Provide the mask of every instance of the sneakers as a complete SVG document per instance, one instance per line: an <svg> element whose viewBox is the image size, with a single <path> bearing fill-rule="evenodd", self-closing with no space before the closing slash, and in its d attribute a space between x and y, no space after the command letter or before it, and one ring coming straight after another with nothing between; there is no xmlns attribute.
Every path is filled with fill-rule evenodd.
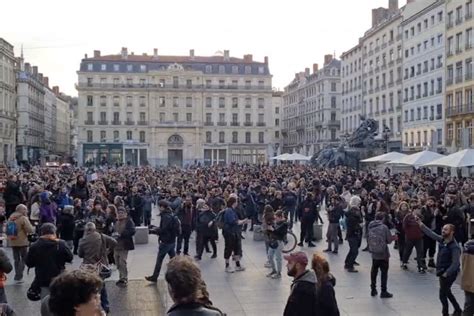
<svg viewBox="0 0 474 316"><path fill-rule="evenodd" d="M274 275L277 274L276 271L272 271L265 276L270 278Z"/></svg>
<svg viewBox="0 0 474 316"><path fill-rule="evenodd" d="M385 291L381 293L380 296L382 298L392 298L393 296L394 295L386 291Z"/></svg>
<svg viewBox="0 0 474 316"><path fill-rule="evenodd" d="M120 280L116 282L116 286L124 288L125 287L127 287L128 283L128 282L124 280Z"/></svg>
<svg viewBox="0 0 474 316"><path fill-rule="evenodd" d="M335 250L331 252L334 254L338 254L338 250Z"/></svg>
<svg viewBox="0 0 474 316"><path fill-rule="evenodd" d="M210 257L213 259L217 258L217 254L215 253Z"/></svg>
<svg viewBox="0 0 474 316"><path fill-rule="evenodd" d="M376 289L372 289L371 292L371 296L374 297L378 295L378 293Z"/></svg>
<svg viewBox="0 0 474 316"><path fill-rule="evenodd" d="M308 247L312 247L310 248L315 247L317 246L311 242L309 242L308 245Z"/></svg>
<svg viewBox="0 0 474 316"><path fill-rule="evenodd" d="M428 267L432 268L436 268L436 263L435 265L434 259L430 259L428 265Z"/></svg>
<svg viewBox="0 0 474 316"><path fill-rule="evenodd" d="M358 262L354 261L354 266L360 266L360 264Z"/></svg>
<svg viewBox="0 0 474 316"><path fill-rule="evenodd" d="M420 274L425 274L426 272L425 268L424 267L420 267L419 266L418 271Z"/></svg>
<svg viewBox="0 0 474 316"><path fill-rule="evenodd" d="M264 265L265 268L272 268L272 266L270 262L266 262Z"/></svg>
<svg viewBox="0 0 474 316"><path fill-rule="evenodd" d="M300 247L303 247L303 242L299 242L297 245Z"/></svg>
<svg viewBox="0 0 474 316"><path fill-rule="evenodd" d="M236 273L237 272L245 271L246 268L242 266L237 266L235 269Z"/></svg>
<svg viewBox="0 0 474 316"><path fill-rule="evenodd" d="M145 279L146 280L153 283L157 283L157 278L155 278L152 276L146 276Z"/></svg>
<svg viewBox="0 0 474 316"><path fill-rule="evenodd" d="M401 266L401 267L403 270L407 270L408 268L407 264L406 263L402 263Z"/></svg>
<svg viewBox="0 0 474 316"><path fill-rule="evenodd" d="M280 279L281 277L281 273L276 273L272 275L271 278L274 279Z"/></svg>
<svg viewBox="0 0 474 316"><path fill-rule="evenodd" d="M324 252L329 252L333 251L329 248L324 250L322 251Z"/></svg>
<svg viewBox="0 0 474 316"><path fill-rule="evenodd" d="M235 271L230 265L225 268L225 272L230 273L234 273Z"/></svg>
<svg viewBox="0 0 474 316"><path fill-rule="evenodd" d="M352 267L350 268L348 268L347 271L351 273L358 273L358 270L357 270Z"/></svg>
<svg viewBox="0 0 474 316"><path fill-rule="evenodd" d="M368 246L367 248L366 246L365 248L361 250L364 252L368 252L369 250Z"/></svg>

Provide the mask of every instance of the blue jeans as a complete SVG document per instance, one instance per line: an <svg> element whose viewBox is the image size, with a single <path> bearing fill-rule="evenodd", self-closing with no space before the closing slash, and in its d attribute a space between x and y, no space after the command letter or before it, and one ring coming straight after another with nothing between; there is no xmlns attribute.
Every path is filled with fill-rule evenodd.
<svg viewBox="0 0 474 316"><path fill-rule="evenodd" d="M110 305L108 299L108 295L106 289L105 283L104 284L101 290L100 297L101 301L101 305L102 309L106 312L109 312L110 308ZM105 279L104 281L105 282Z"/></svg>
<svg viewBox="0 0 474 316"><path fill-rule="evenodd" d="M280 274L282 269L282 255L283 243L282 241L278 241L278 246L279 247L275 248L268 247L268 253L267 251L268 261L270 262L272 270Z"/></svg>
<svg viewBox="0 0 474 316"><path fill-rule="evenodd" d="M157 257L155 266L152 278L157 279L158 279L163 261L166 255L169 255L170 258L173 258L176 254L175 250L176 244L175 242L171 243L161 243L160 241L159 245Z"/></svg>

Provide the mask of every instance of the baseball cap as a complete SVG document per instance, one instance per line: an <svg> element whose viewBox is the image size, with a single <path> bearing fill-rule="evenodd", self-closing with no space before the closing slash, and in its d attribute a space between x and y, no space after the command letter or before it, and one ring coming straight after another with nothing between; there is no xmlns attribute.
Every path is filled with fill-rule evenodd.
<svg viewBox="0 0 474 316"><path fill-rule="evenodd" d="M300 251L298 252L294 252L288 255L285 255L284 258L285 260L290 261L295 263L299 263L303 265L307 265L308 263L308 258L305 252Z"/></svg>

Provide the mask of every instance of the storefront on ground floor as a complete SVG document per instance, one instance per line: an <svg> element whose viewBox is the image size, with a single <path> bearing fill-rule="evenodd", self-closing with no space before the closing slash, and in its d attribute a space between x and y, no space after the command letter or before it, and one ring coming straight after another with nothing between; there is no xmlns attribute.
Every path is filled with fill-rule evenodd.
<svg viewBox="0 0 474 316"><path fill-rule="evenodd" d="M120 164L127 164L133 166L143 166L148 164L148 144L135 144L131 143L123 144L124 143L116 144L99 143L97 144L84 144L78 148L82 149L82 156L80 153L78 157L82 157L82 164L89 165L96 165L107 164L111 165Z"/></svg>

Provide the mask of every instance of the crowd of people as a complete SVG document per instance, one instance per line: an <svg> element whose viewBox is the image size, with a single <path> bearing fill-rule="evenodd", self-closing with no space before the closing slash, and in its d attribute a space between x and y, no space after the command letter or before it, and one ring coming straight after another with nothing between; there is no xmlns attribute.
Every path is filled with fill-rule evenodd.
<svg viewBox="0 0 474 316"><path fill-rule="evenodd" d="M22 283L25 266L35 269L35 277L27 293L29 300L43 300L42 315L85 315L95 308L98 314L111 311L104 280L111 275L110 265L114 264L120 274L116 286L125 288L128 284L127 254L135 248L133 237L138 226L148 226L150 233L158 235L159 243L155 266L151 275L144 277L151 282L157 282L166 255L171 258L165 274L175 306L169 311L169 315L186 315L185 310L203 310L205 315L223 315L211 302L196 261L204 260L204 250L213 259L223 252L226 273L245 272L242 246L243 232L263 229L269 278L277 279L282 277L283 258L287 263L287 274L295 279L283 315L339 315L335 292L335 279L323 254L315 253L309 260L305 252L301 251L282 256L287 233L299 226L299 248L315 247L314 226L327 221L325 256L338 255L340 243L348 242L349 248L344 267L349 273L357 273L359 249L370 252L372 259L370 295L377 296L377 275L381 273L380 298L390 298L394 295L388 291L389 244L393 243L400 260L400 268L409 270L409 260L415 247L416 267L419 273L426 273L427 269L435 269L440 285L439 295L443 315L449 315L448 300L453 305L455 315L473 315L474 303L474 249L470 234L470 219L474 218L474 179L435 175L425 170L406 174L394 174L352 170L348 168L322 169L305 165L284 164L275 166L265 165L192 166L188 168L112 167L60 170L35 167L10 174L0 201L1 227L13 252L13 266L4 252L0 250L0 271L4 276L14 269L14 282ZM450 289L460 272L465 293L464 314ZM66 264L74 260L76 254L82 261L79 271L64 272ZM152 225L152 210L155 205L159 210L159 225ZM0 281L0 302L8 307L4 287ZM189 240L194 232L196 241L194 250ZM223 242L216 244L222 235Z"/></svg>

